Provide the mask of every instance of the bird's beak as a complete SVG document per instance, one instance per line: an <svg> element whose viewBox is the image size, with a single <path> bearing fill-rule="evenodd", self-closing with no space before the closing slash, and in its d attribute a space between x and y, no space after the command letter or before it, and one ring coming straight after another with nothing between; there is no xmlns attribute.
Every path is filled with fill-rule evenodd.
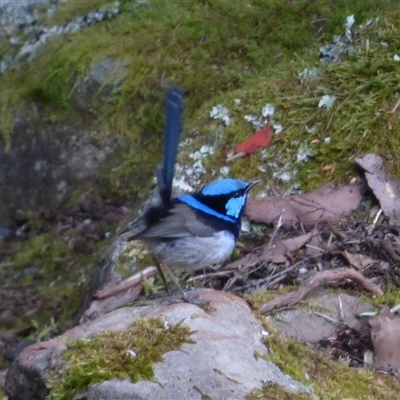
<svg viewBox="0 0 400 400"><path fill-rule="evenodd" d="M251 182L249 182L247 188L246 187L246 192L248 192L252 187L261 182L261 179L256 179L258 180L255 180Z"/></svg>

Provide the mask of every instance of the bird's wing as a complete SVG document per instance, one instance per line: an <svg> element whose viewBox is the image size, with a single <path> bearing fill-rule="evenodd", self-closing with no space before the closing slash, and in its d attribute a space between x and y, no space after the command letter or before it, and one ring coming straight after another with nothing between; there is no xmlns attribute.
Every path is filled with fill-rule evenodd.
<svg viewBox="0 0 400 400"><path fill-rule="evenodd" d="M198 220L193 210L187 205L179 203L169 210L169 215L147 229L135 237L138 239L166 238L179 238L193 236L212 236L215 232L213 229L205 225Z"/></svg>

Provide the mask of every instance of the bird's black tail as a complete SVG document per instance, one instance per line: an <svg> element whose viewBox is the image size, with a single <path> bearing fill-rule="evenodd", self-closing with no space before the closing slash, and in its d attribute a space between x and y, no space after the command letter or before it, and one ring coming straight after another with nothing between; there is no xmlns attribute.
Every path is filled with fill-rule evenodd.
<svg viewBox="0 0 400 400"><path fill-rule="evenodd" d="M176 161L177 150L180 138L182 127L183 101L183 94L180 88L172 87L167 90L166 99L166 121L164 139L164 152L163 165L157 167L157 180L161 199L164 204L168 204L171 198L172 186Z"/></svg>

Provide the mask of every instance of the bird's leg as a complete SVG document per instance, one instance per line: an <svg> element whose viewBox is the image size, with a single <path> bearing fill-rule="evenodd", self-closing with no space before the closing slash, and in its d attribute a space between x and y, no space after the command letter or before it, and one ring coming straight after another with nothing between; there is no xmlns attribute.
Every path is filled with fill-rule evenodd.
<svg viewBox="0 0 400 400"><path fill-rule="evenodd" d="M172 280L177 288L181 295L182 300L185 302L191 303L186 292L184 290L168 266L164 263L160 263L159 266L160 266L159 270L161 270L161 267L166 270ZM165 275L163 279L164 280L166 284L165 277ZM163 276L163 273L160 274Z"/></svg>
<svg viewBox="0 0 400 400"><path fill-rule="evenodd" d="M166 292L168 293L169 291L168 286L163 270L162 271L161 263L157 261L156 264L157 269L159 273L165 288Z"/></svg>

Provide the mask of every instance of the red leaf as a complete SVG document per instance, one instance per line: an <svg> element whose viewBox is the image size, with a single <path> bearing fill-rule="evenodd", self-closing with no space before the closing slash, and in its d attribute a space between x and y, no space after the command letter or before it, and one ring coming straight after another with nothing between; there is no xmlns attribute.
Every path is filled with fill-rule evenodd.
<svg viewBox="0 0 400 400"><path fill-rule="evenodd" d="M241 143L236 147L236 153L242 153L250 154L256 151L260 147L266 147L271 143L272 137L271 130L269 124L267 124L253 135Z"/></svg>

